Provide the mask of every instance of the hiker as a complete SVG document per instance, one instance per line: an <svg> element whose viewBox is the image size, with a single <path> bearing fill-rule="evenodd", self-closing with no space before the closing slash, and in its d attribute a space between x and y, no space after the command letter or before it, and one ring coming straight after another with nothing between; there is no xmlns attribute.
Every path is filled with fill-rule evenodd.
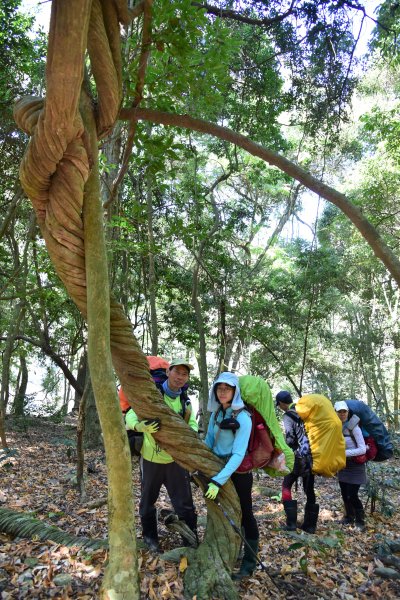
<svg viewBox="0 0 400 600"><path fill-rule="evenodd" d="M282 390L276 396L276 406L284 412L283 421L285 432L286 442L295 454L294 470L283 478L282 489L282 501L286 517L286 524L283 529L290 531L296 530L297 526L297 500L293 500L291 490L293 485L301 477L306 500L303 523L300 527L304 532L315 534L319 511L319 506L316 502L316 498L314 488L314 476L312 472L312 459L310 447L303 422L295 409L291 394L287 391Z"/></svg>
<svg viewBox="0 0 400 600"><path fill-rule="evenodd" d="M252 574L256 566L259 541L259 533L257 523L253 513L252 502L252 493L253 475L251 471L241 474L235 472L242 462L248 446L252 425L251 417L244 404L240 394L238 377L234 373L222 372L211 387L209 397L208 410L212 412L205 441L206 445L218 456L223 459L226 463L222 470L211 478L205 497L210 500L215 500L221 487L231 478L239 498L242 514L242 526L247 544L244 549L244 553L239 572L233 575L233 579L241 579Z"/></svg>
<svg viewBox="0 0 400 600"><path fill-rule="evenodd" d="M365 512L361 501L358 496L360 485L365 484L367 480L365 463L359 464L353 461L351 457L360 456L366 453L367 448L364 439L362 431L359 425L360 419L357 415L353 414L349 420L349 407L345 401L339 401L334 404L335 411L342 422L342 429L346 446L345 452L346 456L346 467L338 472L338 479L345 510L345 515L341 522L344 524L354 524L360 528L364 528L365 524Z"/></svg>
<svg viewBox="0 0 400 600"><path fill-rule="evenodd" d="M134 410L129 410L126 416L126 423L127 429L134 429L144 434L140 460L141 476L141 496L139 508L139 513L141 520L143 539L147 546L153 551L158 552L160 548L158 536L156 503L162 485L164 484L174 509L179 518L184 521L197 536L197 517L194 506L188 472L175 462L171 456L158 445L152 434L159 430L161 424L156 420L147 419L140 421ZM162 385L164 402L174 411L180 414L182 406L180 397L183 388L187 383L193 366L184 359L175 358L171 362L166 372L167 378ZM192 410L188 419L188 424L196 433L198 429L197 421Z"/></svg>

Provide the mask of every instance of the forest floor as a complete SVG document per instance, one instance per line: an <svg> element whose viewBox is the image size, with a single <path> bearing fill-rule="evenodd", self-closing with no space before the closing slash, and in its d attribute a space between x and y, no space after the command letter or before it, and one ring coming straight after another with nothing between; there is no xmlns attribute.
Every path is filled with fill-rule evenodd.
<svg viewBox="0 0 400 600"><path fill-rule="evenodd" d="M384 566L376 553L376 545L384 540L400 540L399 493L394 488L385 498L394 511L392 516L383 516L379 502L373 515L367 510L367 525L364 531L340 525L341 509L339 486L335 479L317 478L316 491L321 508L317 534L289 533L281 529L284 518L281 502L271 496L279 496L281 482L262 473L255 476L254 507L260 530L260 558L267 567L271 579L260 569L239 585L240 597L246 600L273 598L304 599L400 598L400 579L382 579L376 572ZM73 448L76 431L72 425L59 425L34 418L26 427L8 421L8 444L17 452L0 461L0 507L22 511L74 535L93 538L105 538L107 534L107 507L89 508L90 502L106 496L106 474L104 454L101 450L87 452L86 501L82 503L74 483L76 467ZM33 598L80 599L88 600L98 598L107 551L69 547L55 542L19 537L14 539L0 531L0 600ZM161 555L154 555L143 549L138 551L142 596L153 600L183 599L183 578L178 565L163 560ZM160 540L164 552L180 545L180 537L160 524ZM194 487L194 498L199 517L200 538L204 531L206 516L205 504L200 492ZM379 465L377 477L383 481L397 468L398 458ZM133 482L137 499L140 491L138 463L133 461ZM168 496L162 492L159 508L169 507ZM297 496L300 507L304 505L303 493L299 486ZM366 491L362 491L362 500L367 501ZM136 528L140 539L140 527Z"/></svg>

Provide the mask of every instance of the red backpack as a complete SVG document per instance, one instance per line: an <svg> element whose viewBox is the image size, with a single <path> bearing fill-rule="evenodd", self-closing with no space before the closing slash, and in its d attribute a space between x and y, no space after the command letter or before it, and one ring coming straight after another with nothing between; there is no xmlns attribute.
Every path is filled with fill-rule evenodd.
<svg viewBox="0 0 400 600"><path fill-rule="evenodd" d="M274 449L269 429L265 421L258 411L253 407L246 405L246 409L250 413L252 420L252 427L248 445L247 452L242 462L236 472L241 473L245 473L257 468L261 468L268 465L273 455Z"/></svg>
<svg viewBox="0 0 400 600"><path fill-rule="evenodd" d="M266 467L273 457L274 448L268 427L265 421L259 412L252 406L247 405L238 410L232 412L232 417L226 419L218 423L219 429L230 429L234 435L237 428L240 426L237 420L237 416L241 411L245 410L250 414L252 421L252 426L247 449L246 454L242 462L235 472L241 473L245 473L257 468ZM219 413L223 407L219 407L215 414L215 423L217 423L217 418ZM223 427L224 421L228 421L228 426ZM217 432L214 444L215 445L217 437L219 432Z"/></svg>

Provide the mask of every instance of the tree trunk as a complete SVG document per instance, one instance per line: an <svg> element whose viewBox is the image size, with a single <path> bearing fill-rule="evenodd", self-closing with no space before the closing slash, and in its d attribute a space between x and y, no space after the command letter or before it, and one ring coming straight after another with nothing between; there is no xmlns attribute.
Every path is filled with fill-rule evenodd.
<svg viewBox="0 0 400 600"><path fill-rule="evenodd" d="M85 388L85 383L87 379L88 372L87 359L87 349L85 348L80 357L78 366L78 370L76 379L77 383L79 389L75 389L74 404L72 411L80 411L80 402L82 395L79 390L84 390Z"/></svg>
<svg viewBox="0 0 400 600"><path fill-rule="evenodd" d="M237 342L235 350L233 354L231 368L232 372L236 372L237 370L238 365L243 349L243 344L240 338Z"/></svg>
<svg viewBox="0 0 400 600"><path fill-rule="evenodd" d="M394 372L393 395L393 401L394 417L393 422L395 431L398 431L399 425L399 380L400 372L399 341L399 337L397 333L394 337L394 347L395 351L394 364Z"/></svg>
<svg viewBox="0 0 400 600"><path fill-rule="evenodd" d="M84 418L85 424L83 436L84 446L87 449L95 449L103 446L102 432L93 391L91 384L89 387L85 404ZM90 382L90 374L88 370L87 377Z"/></svg>
<svg viewBox="0 0 400 600"><path fill-rule="evenodd" d="M18 385L16 389L14 401L13 406L13 412L15 416L23 416L24 414L26 393L28 381L28 371L26 359L24 354L20 353L20 376Z"/></svg>
<svg viewBox="0 0 400 600"><path fill-rule="evenodd" d="M84 234L87 289L88 357L91 380L103 433L108 476L109 558L101 589L101 599L113 600L115 597L139 599L140 593L138 576L135 525L133 510L134 504L131 481L131 460L130 451L116 389L110 350L110 302L106 247L103 229L102 206L100 200L100 186L98 168L98 153L96 129L90 98L83 93L81 109L85 125L90 137L93 165L85 189L85 196L83 211L85 225Z"/></svg>
<svg viewBox="0 0 400 600"><path fill-rule="evenodd" d="M84 442L85 420L86 405L88 396L92 389L90 378L88 377L79 406L79 411L77 427L77 485L81 501L85 500L86 496L84 477Z"/></svg>
<svg viewBox="0 0 400 600"><path fill-rule="evenodd" d="M149 171L146 172L146 201L147 217L148 249L148 279L149 283L148 287L150 310L150 326L151 348L151 353L154 357L158 355L158 327L157 318L156 297L157 283L155 270L154 251L155 242L154 239L153 224L152 179Z"/></svg>
<svg viewBox="0 0 400 600"><path fill-rule="evenodd" d="M3 449L7 447L7 443L5 429L5 416L9 398L10 377L11 361L16 337L19 332L20 325L25 313L25 301L17 303L14 307L12 319L10 321L10 325L14 329L8 333L2 356L1 390L0 391L0 436Z"/></svg>
<svg viewBox="0 0 400 600"><path fill-rule="evenodd" d="M208 393L209 386L208 381L207 358L206 338L205 333L204 323L201 305L197 295L199 268L199 264L198 262L193 275L192 304L195 314L198 335L199 337L199 347L198 351L199 361L199 367L201 384L201 388L199 400L199 406L202 410L203 417L205 428L208 423L207 415Z"/></svg>

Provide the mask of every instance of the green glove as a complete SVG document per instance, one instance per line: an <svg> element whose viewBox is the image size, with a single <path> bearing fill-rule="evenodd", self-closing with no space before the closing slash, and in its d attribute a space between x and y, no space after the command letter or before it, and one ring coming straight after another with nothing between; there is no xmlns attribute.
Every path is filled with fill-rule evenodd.
<svg viewBox="0 0 400 600"><path fill-rule="evenodd" d="M211 482L210 482L208 486L208 489L205 494L205 498L209 499L210 500L215 500L215 499L217 496L219 491L219 487L215 484Z"/></svg>
<svg viewBox="0 0 400 600"><path fill-rule="evenodd" d="M160 428L160 421L157 419L146 419L139 422L135 425L135 429L139 432L152 434L157 432Z"/></svg>

